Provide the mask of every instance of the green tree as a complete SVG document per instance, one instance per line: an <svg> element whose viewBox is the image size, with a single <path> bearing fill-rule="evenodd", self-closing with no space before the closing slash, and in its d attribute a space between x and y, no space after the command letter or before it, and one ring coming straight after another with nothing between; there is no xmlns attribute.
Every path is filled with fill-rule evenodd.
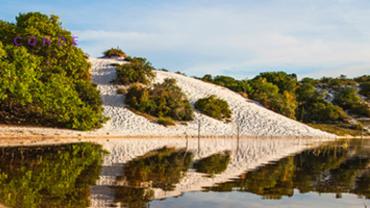
<svg viewBox="0 0 370 208"><path fill-rule="evenodd" d="M295 110L296 106L295 97L287 91L285 91L280 95L278 86L270 82L267 82L266 78L257 77L250 81L249 83L253 90L252 93L247 94L249 97L261 103L265 107L273 111L281 114L290 118L295 119Z"/></svg>
<svg viewBox="0 0 370 208"><path fill-rule="evenodd" d="M103 109L99 91L91 83L89 70L91 65L84 57L83 51L72 44L72 37L69 31L62 29L59 17L53 15L49 16L36 12L25 13L16 17L16 24L0 21L0 65L2 69L0 73L0 122L10 124L27 124L88 130L101 127L104 122L108 119L102 115ZM33 47L26 42L30 36L36 37L38 42ZM51 45L42 45L42 37L51 37ZM21 46L14 45L14 37L23 37ZM66 41L65 45L58 45L57 37L64 37Z"/></svg>

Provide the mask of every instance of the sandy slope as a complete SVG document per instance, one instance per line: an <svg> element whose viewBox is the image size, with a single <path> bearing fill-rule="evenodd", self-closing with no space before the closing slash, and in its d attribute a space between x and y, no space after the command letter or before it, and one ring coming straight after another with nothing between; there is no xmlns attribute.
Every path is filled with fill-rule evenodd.
<svg viewBox="0 0 370 208"><path fill-rule="evenodd" d="M198 99L214 94L228 102L233 113L232 122L227 124L196 112L194 121L188 122L188 126L178 124L174 127L165 127L151 122L144 118L133 113L124 107L124 95L116 95L116 86L109 83L115 76L115 68L109 65L110 63L123 62L112 59L103 59L91 58L92 66L93 82L97 83L101 92L104 103L105 115L111 117L111 121L95 133L103 133L108 132L112 135L120 134L129 135L186 135L197 135L198 121L201 121L201 129L202 135L232 136L237 134L237 123L239 123L241 131L240 136L316 136L320 137L327 136L333 136L300 123L275 113L256 104L247 100L238 94L228 89L185 76L169 72L157 71L157 76L155 82L161 82L166 78L173 78L177 80L178 84L186 93L192 104Z"/></svg>
<svg viewBox="0 0 370 208"><path fill-rule="evenodd" d="M317 130L273 112L250 101L229 89L178 74L161 71L157 71L157 76L155 82L161 82L166 78L173 78L177 80L179 86L185 91L193 105L196 100L214 94L228 102L233 113L232 122L227 124L196 112L195 113L195 120L188 122L187 126L179 124L173 127L165 127L152 122L141 116L136 115L129 110L125 108L124 99L124 95L117 95L116 91L117 87L125 87L111 84L110 81L115 78L115 67L110 66L111 63L124 63L124 61L113 59L108 59L90 58L91 65L92 81L98 84L98 88L101 92L101 96L103 100L104 114L112 119L102 128L89 132L49 128L20 127L0 126L0 136L89 136L97 135L124 136L171 136L198 135L198 122L201 121L201 134L204 136L237 136L237 124L240 124L240 136L290 136L294 137L298 136L307 137L334 137L334 135Z"/></svg>

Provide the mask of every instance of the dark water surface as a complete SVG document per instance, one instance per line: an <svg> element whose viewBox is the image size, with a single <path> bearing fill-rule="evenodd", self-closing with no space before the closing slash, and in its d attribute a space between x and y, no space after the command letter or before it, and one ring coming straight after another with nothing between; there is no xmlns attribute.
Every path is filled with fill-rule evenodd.
<svg viewBox="0 0 370 208"><path fill-rule="evenodd" d="M109 190L114 200L110 207L132 207L136 208L147 207L253 207L365 207L365 203L370 206L370 148L370 141L353 140L335 142L292 155L259 167L254 170L246 172L235 179L209 187L203 187L205 191L186 192L177 197L172 197L162 200L154 200L155 189L160 189L164 191L173 191L182 178L186 177L186 173L190 168L205 174L204 178L225 172L230 160L230 152L225 151L194 161L194 154L183 149L169 148L165 147L149 152L126 163L119 169L123 173L116 179L121 184L116 186L108 185L104 188ZM101 146L90 143L79 143L66 145L14 147L0 147L0 204L10 207L91 207L91 188L99 178L102 167L103 150Z"/></svg>

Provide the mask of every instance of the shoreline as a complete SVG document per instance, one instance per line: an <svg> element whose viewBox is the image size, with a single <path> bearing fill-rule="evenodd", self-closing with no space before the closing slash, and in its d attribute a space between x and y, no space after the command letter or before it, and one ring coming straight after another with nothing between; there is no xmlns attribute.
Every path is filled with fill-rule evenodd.
<svg viewBox="0 0 370 208"><path fill-rule="evenodd" d="M224 139L237 140L238 136L230 136L208 135L202 135L198 137L198 135L177 135L179 136L173 135L85 135L77 136L73 135L69 136L65 135L52 136L32 135L24 135L26 136L18 135L14 135L8 136L10 135L0 136L0 145L4 141L8 140L16 142L25 141L36 140L40 140L42 141L47 140L51 141L52 140L70 139L75 140L89 140L89 139L93 140L116 139L157 139L161 138L166 139L199 139L197 138L204 139ZM240 139L334 139L332 140L339 139L370 139L370 136L343 136L329 137L307 136L239 136L239 140Z"/></svg>
<svg viewBox="0 0 370 208"><path fill-rule="evenodd" d="M181 136L167 135L112 135L95 135L91 136L0 136L0 141L4 139L13 139L17 138L22 139L41 139L45 140L60 139L156 139L160 138L173 139L177 139L181 138L186 139L186 138L191 139L196 139L199 137L196 135ZM323 137L315 136L240 136L239 139L311 139L309 138L316 139L321 139L319 138L327 139L358 138L362 137L327 137L321 136ZM205 139L238 139L238 136L229 136L207 135L202 135L198 138ZM370 139L370 136L366 136L365 138Z"/></svg>

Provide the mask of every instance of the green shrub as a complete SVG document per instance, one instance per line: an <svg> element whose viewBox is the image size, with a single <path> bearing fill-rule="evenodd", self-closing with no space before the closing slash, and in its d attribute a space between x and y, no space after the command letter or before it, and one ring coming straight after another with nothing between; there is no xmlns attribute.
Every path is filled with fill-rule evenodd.
<svg viewBox="0 0 370 208"><path fill-rule="evenodd" d="M168 70L164 68L162 68L157 70L162 71L168 72Z"/></svg>
<svg viewBox="0 0 370 208"><path fill-rule="evenodd" d="M116 67L120 65L121 64L115 63L111 63L110 66L112 66Z"/></svg>
<svg viewBox="0 0 370 208"><path fill-rule="evenodd" d="M155 73L153 72L154 68L152 67L151 63L146 60L148 59L138 57L130 58L132 57L127 57L127 58L130 62L131 63L124 64L117 66L116 73L117 78L113 81L119 84L126 85L132 84L137 82L139 83L146 84L150 84L153 78L154 80L155 76Z"/></svg>
<svg viewBox="0 0 370 208"><path fill-rule="evenodd" d="M301 121L308 122L331 123L342 123L342 122L346 123L349 119L347 115L341 107L333 105L334 104L325 102L324 97L324 91L317 91L311 82L306 81L300 85L300 86L297 90L297 98L299 102L299 106L296 110L297 119L298 117Z"/></svg>
<svg viewBox="0 0 370 208"><path fill-rule="evenodd" d="M197 100L194 107L202 113L216 119L221 120L229 118L231 118L232 113L227 102L225 100L219 99L214 95L201 99Z"/></svg>
<svg viewBox="0 0 370 208"><path fill-rule="evenodd" d="M362 101L354 104L353 105L349 110L349 112L355 115L357 115L361 117L370 117L370 109L367 103Z"/></svg>
<svg viewBox="0 0 370 208"><path fill-rule="evenodd" d="M112 48L103 52L104 57L106 58L117 57L121 57L126 58L126 54L120 49L118 47L116 48Z"/></svg>
<svg viewBox="0 0 370 208"><path fill-rule="evenodd" d="M361 89L359 93L364 96L366 96L369 100L370 98L370 81L365 82L361 83Z"/></svg>
<svg viewBox="0 0 370 208"><path fill-rule="evenodd" d="M333 103L338 105L342 107L344 109L355 115L360 116L370 117L370 110L368 105L364 102L360 100L360 98L357 93L358 91L356 88L352 87L346 87L341 89L340 89L335 93L335 97L334 98Z"/></svg>
<svg viewBox="0 0 370 208"><path fill-rule="evenodd" d="M331 103L321 102L317 102L319 103L314 103L312 106L308 107L306 112L304 112L304 120L302 120L306 122L310 122L314 121L320 123L333 123L344 122L344 123L348 122L348 117L341 107L334 105Z"/></svg>
<svg viewBox="0 0 370 208"><path fill-rule="evenodd" d="M161 117L158 119L158 123L167 127L168 126L172 125L176 125L176 124L173 120L172 118L168 117Z"/></svg>
<svg viewBox="0 0 370 208"><path fill-rule="evenodd" d="M357 130L362 130L363 127L362 124L358 123L359 124L353 124L349 127L352 129Z"/></svg>
<svg viewBox="0 0 370 208"><path fill-rule="evenodd" d="M356 103L360 102L360 98L357 94L358 90L356 88L352 87L346 87L344 88L338 89L335 94L335 96L333 102L333 103L338 105L342 107L342 108L346 110L352 108L352 106Z"/></svg>
<svg viewBox="0 0 370 208"><path fill-rule="evenodd" d="M184 76L188 76L186 74L179 71L178 71L174 73L179 74Z"/></svg>
<svg viewBox="0 0 370 208"><path fill-rule="evenodd" d="M123 88L118 88L117 90L117 94L126 94L127 92L127 90Z"/></svg>
<svg viewBox="0 0 370 208"><path fill-rule="evenodd" d="M138 84L132 85L129 89L125 99L125 103L136 110L157 117L169 117L177 121L186 121L193 120L194 115L192 109L192 107L189 103L186 96L176 84L176 79L165 79L163 83L158 83L154 85L152 89L143 87Z"/></svg>
<svg viewBox="0 0 370 208"><path fill-rule="evenodd" d="M88 130L101 127L104 122L108 119L102 115L103 109L100 105L102 104L99 92L91 82L89 70L91 66L84 56L84 52L80 49L72 45L72 37L70 32L62 29L60 26L59 17L53 15L49 16L36 12L32 12L25 14L20 14L15 25L0 20L0 123L13 124L25 124ZM36 45L30 46L27 42L30 32L38 40ZM51 42L51 46L43 46L42 41L42 37L54 37ZM21 42L23 46L14 46L14 38L18 36L24 37ZM59 46L55 37L65 37L66 41L65 45Z"/></svg>

